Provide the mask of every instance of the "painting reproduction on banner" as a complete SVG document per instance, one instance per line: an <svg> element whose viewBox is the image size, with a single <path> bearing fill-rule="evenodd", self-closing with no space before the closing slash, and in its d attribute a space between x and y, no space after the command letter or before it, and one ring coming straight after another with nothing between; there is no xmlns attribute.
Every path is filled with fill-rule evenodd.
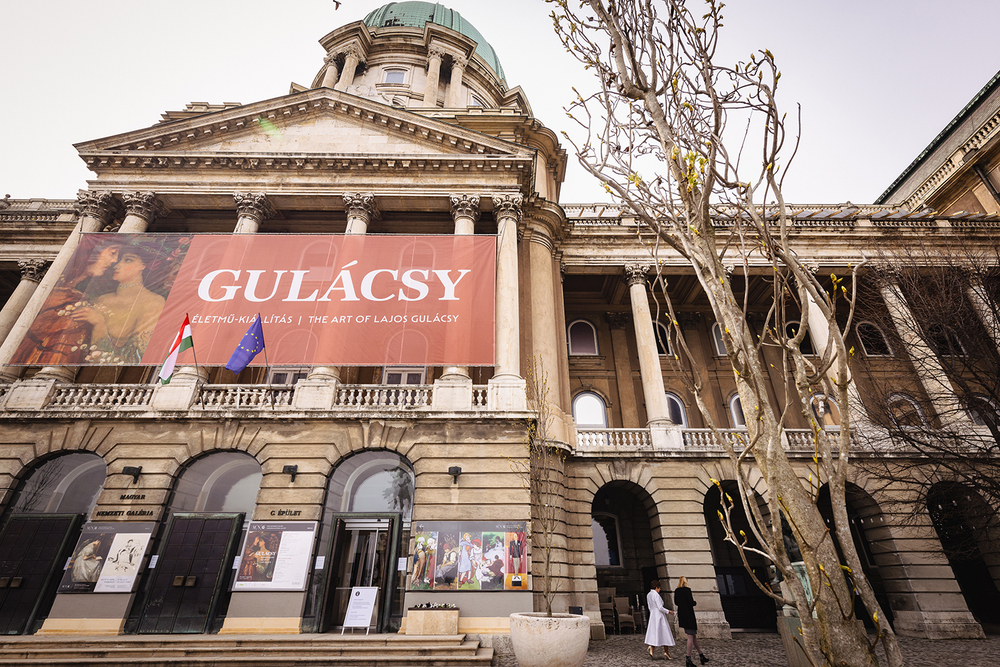
<svg viewBox="0 0 1000 667"><path fill-rule="evenodd" d="M136 582L151 535L154 524L121 522L117 523L91 523L85 524L80 538L67 564L58 589L60 593L81 593L94 592L98 593L131 592Z"/></svg>
<svg viewBox="0 0 1000 667"><path fill-rule="evenodd" d="M242 548L234 590L304 590L317 522L251 522Z"/></svg>
<svg viewBox="0 0 1000 667"><path fill-rule="evenodd" d="M113 234L85 234L9 362L16 365L160 365L165 359L182 322L189 317L195 351L181 352L180 364L195 359L207 366L225 365L250 325L259 318L267 355L252 362L291 365L494 365L495 237L484 235L460 236L239 235Z"/></svg>
<svg viewBox="0 0 1000 667"><path fill-rule="evenodd" d="M524 554L525 522L425 522L417 526L410 562L409 590L458 591L482 591L527 590L527 560ZM512 558L511 544L517 556Z"/></svg>

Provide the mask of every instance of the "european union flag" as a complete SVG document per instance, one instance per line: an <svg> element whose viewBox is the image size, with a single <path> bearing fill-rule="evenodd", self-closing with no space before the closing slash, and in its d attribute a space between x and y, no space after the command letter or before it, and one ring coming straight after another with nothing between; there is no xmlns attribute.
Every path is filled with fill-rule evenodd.
<svg viewBox="0 0 1000 667"><path fill-rule="evenodd" d="M256 355L264 349L264 340L260 316L259 314L254 322L250 327L243 337L225 367L237 374L244 370L249 363L253 360Z"/></svg>

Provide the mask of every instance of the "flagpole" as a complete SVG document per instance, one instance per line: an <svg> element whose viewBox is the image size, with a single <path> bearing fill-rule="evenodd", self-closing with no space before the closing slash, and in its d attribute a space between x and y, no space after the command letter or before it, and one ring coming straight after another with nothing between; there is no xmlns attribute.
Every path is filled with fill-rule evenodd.
<svg viewBox="0 0 1000 667"><path fill-rule="evenodd" d="M263 338L263 332L261 315L258 311L258 320L260 321L262 337L262 347L265 358L265 381L267 394L273 410L274 408L274 398L271 389L270 378L268 370L269 368L269 363L266 350L266 342Z"/></svg>
<svg viewBox="0 0 1000 667"><path fill-rule="evenodd" d="M192 343L191 350L193 355L196 372L196 388L198 392L198 397L203 409L205 408L203 392L200 387L201 381L199 365L198 365L196 353L196 349L193 343L193 329L192 332ZM190 321L189 313L186 313L186 319L189 323Z"/></svg>

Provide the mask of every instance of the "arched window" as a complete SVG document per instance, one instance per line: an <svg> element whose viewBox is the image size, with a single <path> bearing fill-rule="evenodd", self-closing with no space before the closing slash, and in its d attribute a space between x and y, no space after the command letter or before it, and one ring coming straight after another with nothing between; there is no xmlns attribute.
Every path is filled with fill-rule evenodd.
<svg viewBox="0 0 1000 667"><path fill-rule="evenodd" d="M711 329L711 334L714 350L716 356L726 356L727 350L724 341L720 324L716 322L713 325Z"/></svg>
<svg viewBox="0 0 1000 667"><path fill-rule="evenodd" d="M665 394L669 413L672 423L679 426L688 427L686 412L684 405L680 398L674 393L668 392Z"/></svg>
<svg viewBox="0 0 1000 667"><path fill-rule="evenodd" d="M63 455L45 462L31 472L20 489L11 510L16 513L39 513L88 514L95 506L106 477L106 464L100 456L88 452Z"/></svg>
<svg viewBox="0 0 1000 667"><path fill-rule="evenodd" d="M941 323L931 323L926 329L928 341L938 355L955 357L962 356L967 356L958 334L950 327Z"/></svg>
<svg viewBox="0 0 1000 667"><path fill-rule="evenodd" d="M968 401L968 406L970 417L975 425L985 427L990 427L995 428L1000 427L1000 406L994 401L987 396L982 394L973 394Z"/></svg>
<svg viewBox="0 0 1000 667"><path fill-rule="evenodd" d="M729 409L732 422L735 428L746 428L746 422L741 402L738 393L734 393L729 400Z"/></svg>
<svg viewBox="0 0 1000 667"><path fill-rule="evenodd" d="M859 322L856 327L857 335L866 356L892 356L892 351L887 340L880 328L870 322Z"/></svg>
<svg viewBox="0 0 1000 667"><path fill-rule="evenodd" d="M413 470L407 461L394 452L382 451L364 451L346 459L338 465L331 480L329 490L332 499L326 503L331 512L401 512L404 525L411 520L415 482Z"/></svg>
<svg viewBox="0 0 1000 667"><path fill-rule="evenodd" d="M839 406L834 398L825 394L819 393L812 395L810 403L811 410L817 421L822 426L837 426L840 422L840 417Z"/></svg>
<svg viewBox="0 0 1000 667"><path fill-rule="evenodd" d="M569 353L572 355L598 355L598 348L597 333L595 327L588 320L576 320L569 325L568 330L568 335Z"/></svg>
<svg viewBox="0 0 1000 667"><path fill-rule="evenodd" d="M805 355L814 355L815 353L810 334L807 330L799 346L800 351ZM785 329L786 334L789 339L797 335L800 324L798 321L787 322Z"/></svg>
<svg viewBox="0 0 1000 667"><path fill-rule="evenodd" d="M592 516L592 526L594 543L595 567L622 567L621 545L617 517L612 514L600 512L594 512Z"/></svg>
<svg viewBox="0 0 1000 667"><path fill-rule="evenodd" d="M606 403L598 394L584 391L577 395L573 400L572 406L574 421L578 426L602 429L608 427Z"/></svg>
<svg viewBox="0 0 1000 667"><path fill-rule="evenodd" d="M664 355L673 356L670 340L669 330L667 326L661 322L656 321L655 324L655 331L657 351L659 355Z"/></svg>
<svg viewBox="0 0 1000 667"><path fill-rule="evenodd" d="M927 422L923 413L917 402L911 397L905 394L899 393L893 393L888 400L889 416L895 426L901 428L925 426Z"/></svg>
<svg viewBox="0 0 1000 667"><path fill-rule="evenodd" d="M250 520L254 511L262 477L261 466L255 458L243 452L215 452L193 462L184 470L178 479L170 507L172 512L243 512L246 522Z"/></svg>

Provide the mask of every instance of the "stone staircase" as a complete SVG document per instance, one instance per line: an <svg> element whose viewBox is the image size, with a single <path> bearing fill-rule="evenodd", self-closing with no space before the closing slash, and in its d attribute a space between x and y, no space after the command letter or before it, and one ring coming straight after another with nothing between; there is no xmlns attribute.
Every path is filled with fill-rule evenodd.
<svg viewBox="0 0 1000 667"><path fill-rule="evenodd" d="M465 635L429 636L411 636L392 634L364 635L305 634L301 635L160 635L97 637L57 637L13 636L0 639L0 667L11 665L44 665L48 667L93 666L107 667L130 666L139 663L146 667L265 667L291 665L313 666L458 667L489 667L493 656L493 648L481 648L478 640L467 640Z"/></svg>

